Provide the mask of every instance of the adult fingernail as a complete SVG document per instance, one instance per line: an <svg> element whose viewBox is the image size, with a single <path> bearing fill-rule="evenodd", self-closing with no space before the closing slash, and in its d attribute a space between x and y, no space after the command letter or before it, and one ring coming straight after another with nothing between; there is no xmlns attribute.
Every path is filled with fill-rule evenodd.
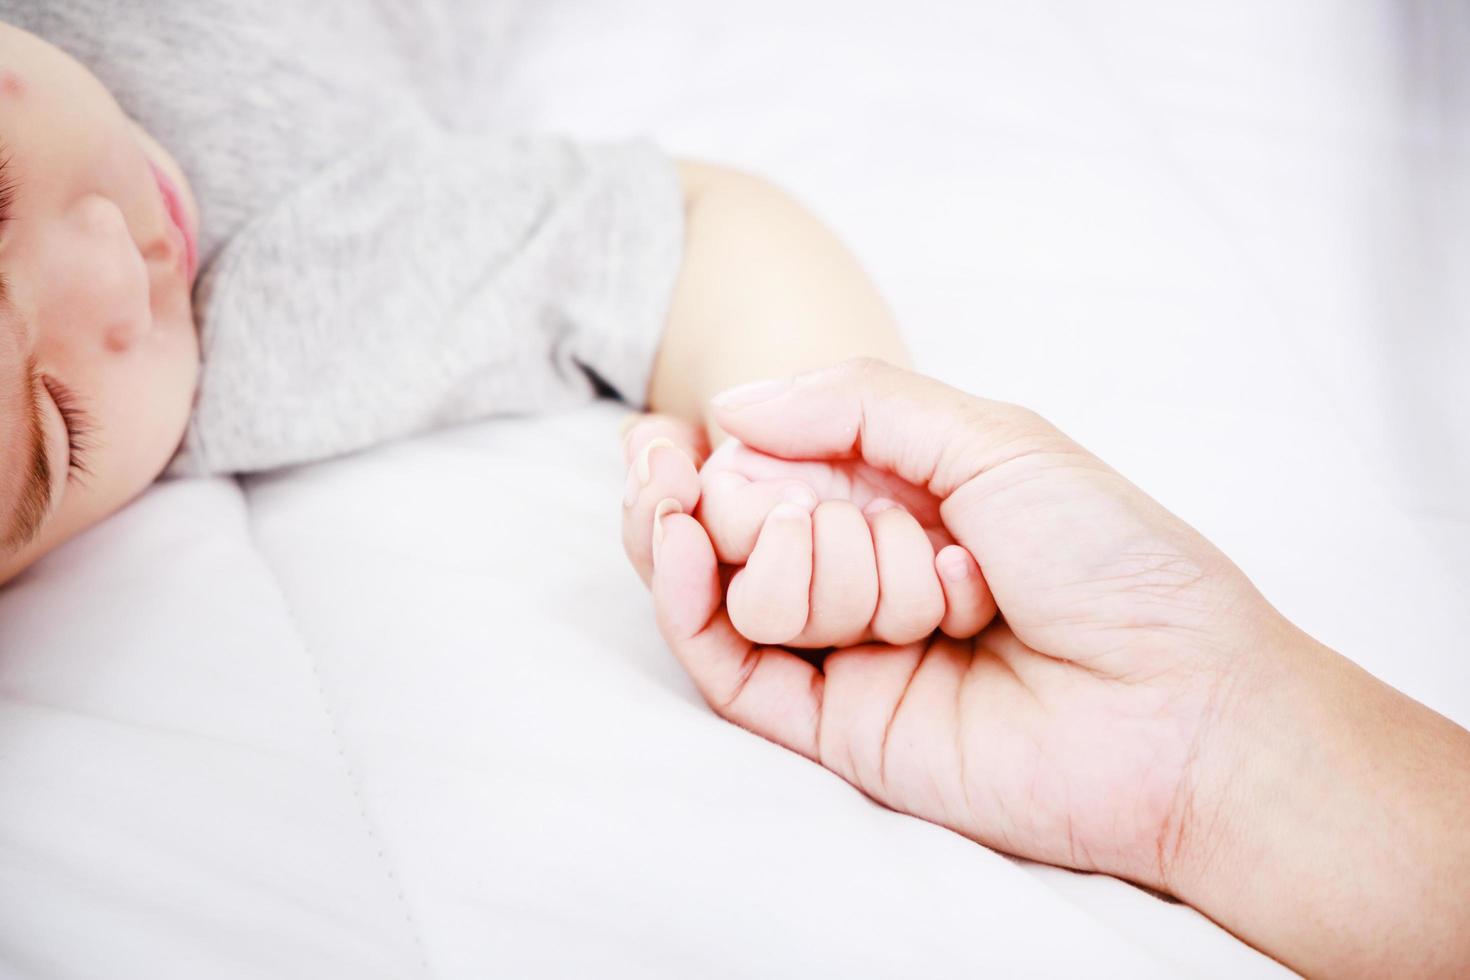
<svg viewBox="0 0 1470 980"><path fill-rule="evenodd" d="M666 437L656 437L648 442L637 455L625 484L624 509L632 506L642 488L648 484L651 478L650 455L654 449L665 447L677 449L674 443Z"/></svg>
<svg viewBox="0 0 1470 980"><path fill-rule="evenodd" d="M651 480L650 457L653 450L662 447L677 448L671 440L665 437L656 437L648 442L639 453L635 465L640 485L645 485Z"/></svg>
<svg viewBox="0 0 1470 980"><path fill-rule="evenodd" d="M658 503L654 512L652 536L652 556L653 562L656 566L659 552L662 546L664 538L663 519L671 513L683 513L683 507L676 498L665 498Z"/></svg>
<svg viewBox="0 0 1470 980"><path fill-rule="evenodd" d="M765 401L787 390L791 384L790 379L778 379L753 382L730 388L714 396L711 403L717 407L727 409L739 409Z"/></svg>

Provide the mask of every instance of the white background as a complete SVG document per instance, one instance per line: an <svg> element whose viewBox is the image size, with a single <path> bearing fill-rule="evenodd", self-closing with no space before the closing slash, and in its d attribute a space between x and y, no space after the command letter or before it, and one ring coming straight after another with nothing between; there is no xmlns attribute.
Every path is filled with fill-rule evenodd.
<svg viewBox="0 0 1470 980"><path fill-rule="evenodd" d="M546 419L491 422L268 478L165 483L0 593L0 974L22 976L684 976L1269 975L1276 969L1198 915L1115 881L1015 863L939 829L876 808L829 774L713 718L658 643L645 599L617 547L618 411L605 407ZM1036 407L1217 541L1291 618L1373 671L1464 723L1470 720L1470 492L1464 379L1470 376L1470 122L1466 8L1447 2L1026 3L617 2L527 5L511 20L500 102L503 121L595 138L650 132L672 150L763 171L812 205L850 241L891 299L922 367L968 389Z"/></svg>

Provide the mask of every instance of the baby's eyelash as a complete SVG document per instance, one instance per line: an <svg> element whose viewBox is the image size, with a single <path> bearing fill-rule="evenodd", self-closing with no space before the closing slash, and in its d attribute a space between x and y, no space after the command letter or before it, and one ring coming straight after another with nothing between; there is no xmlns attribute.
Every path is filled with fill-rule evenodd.
<svg viewBox="0 0 1470 980"><path fill-rule="evenodd" d="M95 428L92 418L82 407L79 397L67 386L53 378L45 377L43 381L62 417L67 432L69 452L68 480L80 483L83 477L90 475L86 460L86 454L92 447L90 437Z"/></svg>
<svg viewBox="0 0 1470 980"><path fill-rule="evenodd" d="M4 224L9 218L11 209L14 202L17 184L11 176L9 169L10 155L0 143L0 225Z"/></svg>

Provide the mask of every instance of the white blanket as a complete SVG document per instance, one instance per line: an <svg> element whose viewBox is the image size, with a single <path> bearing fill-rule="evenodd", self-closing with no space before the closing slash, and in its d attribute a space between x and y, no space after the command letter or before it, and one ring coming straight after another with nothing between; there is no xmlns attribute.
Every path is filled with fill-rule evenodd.
<svg viewBox="0 0 1470 980"><path fill-rule="evenodd" d="M661 645L643 591L618 548L618 409L602 406L572 415L488 423L266 478L164 483L0 592L0 975L28 977L226 977L1271 975L1281 970L1194 912L1113 880L1014 862L940 829L879 809L830 774L712 717ZM852 241L895 304L923 368L980 393L1024 402L1052 418L1222 545L1292 619L1394 684L1464 723L1469 721L1470 478L1450 378L1470 376L1463 332L1470 306L1451 260L1470 255L1465 97L1426 111L1446 86L1415 85L1410 41L1466 39L1464 17L1428 32L1381 7L1270 3L1026 4L686 3L543 4L523 15L503 82L506 121L598 137L648 129L678 152L730 161L777 176ZM1463 84L1464 68L1445 58L1436 70Z"/></svg>

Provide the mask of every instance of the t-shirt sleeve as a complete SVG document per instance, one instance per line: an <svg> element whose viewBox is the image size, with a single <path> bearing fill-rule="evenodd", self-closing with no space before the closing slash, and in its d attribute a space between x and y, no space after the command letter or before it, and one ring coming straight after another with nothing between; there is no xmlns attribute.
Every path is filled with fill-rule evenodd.
<svg viewBox="0 0 1470 980"><path fill-rule="evenodd" d="M643 402L683 252L683 199L673 161L646 141L589 145L547 136L463 136L416 124L365 140L360 148L273 206L224 247L195 292L204 362L193 417L171 473L202 474L258 471L333 456L439 427L494 415L541 412L586 402L607 389L632 404Z"/></svg>

